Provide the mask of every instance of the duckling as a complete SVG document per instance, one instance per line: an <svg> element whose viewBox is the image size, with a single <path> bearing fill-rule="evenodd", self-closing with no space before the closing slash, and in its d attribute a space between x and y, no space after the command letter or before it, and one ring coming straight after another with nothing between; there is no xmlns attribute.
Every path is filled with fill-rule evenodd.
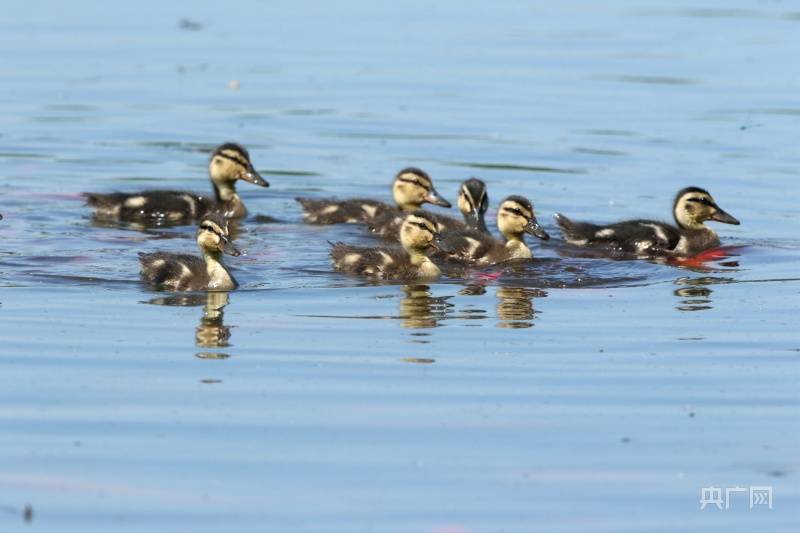
<svg viewBox="0 0 800 533"><path fill-rule="evenodd" d="M485 183L481 180L473 177L463 182L460 186L457 205L464 218L463 222L448 216L430 213L429 217L435 224L439 233L470 229L489 235L485 222L484 216L489 204L489 200ZM370 231L388 240L399 241L400 229L406 214L398 210L386 210L383 214L375 218L369 225Z"/></svg>
<svg viewBox="0 0 800 533"><path fill-rule="evenodd" d="M562 214L556 214L555 219L561 228L567 242L576 246L593 247L603 247L626 253L631 253L644 257L652 256L689 257L706 250L719 246L720 241L715 231L703 224L710 220L739 226L739 221L718 206L708 191L698 187L687 187L678 192L674 201L673 214L677 227L662 222L651 220L631 220L608 225L597 225L589 223L573 221Z"/></svg>
<svg viewBox="0 0 800 533"><path fill-rule="evenodd" d="M197 230L197 243L202 253L202 258L190 255L183 255L160 252L139 255L141 264L141 278L148 284L157 288L178 291L197 291L201 290L218 291L228 291L236 288L238 284L222 263L222 252L237 257L240 253L229 240L228 222L220 213L212 212L203 217Z"/></svg>
<svg viewBox="0 0 800 533"><path fill-rule="evenodd" d="M214 191L214 197L182 191L162 190L150 190L139 193L83 193L87 200L87 204L95 208L95 218L99 220L147 223L155 225L167 224L187 224L200 219L208 212L213 210L222 212L226 218L243 218L247 212L235 188L236 180L244 180L263 187L269 187L268 182L261 177L252 165L249 154L245 148L236 143L225 143L215 149L209 161L209 173Z"/></svg>
<svg viewBox="0 0 800 533"><path fill-rule="evenodd" d="M500 232L505 237L505 242L498 240L491 236L474 230L457 231L443 234L443 248L450 251L445 255L437 254L434 259L455 261L481 267L516 259L529 259L533 254L523 239L526 232L543 240L549 240L550 236L538 223L532 203L522 196L510 196L501 202L497 217L497 225Z"/></svg>
<svg viewBox="0 0 800 533"><path fill-rule="evenodd" d="M440 237L433 223L424 212L408 214L401 227L400 236L401 247L382 247L372 248L351 246L343 243L334 244L330 254L335 269L343 272L381 279L428 280L438 279L441 274L440 268L427 257L426 251L440 249Z"/></svg>
<svg viewBox="0 0 800 533"><path fill-rule="evenodd" d="M308 198L295 198L304 210L304 220L310 224L326 225L344 223L369 223L377 217L384 216L385 212L397 213L401 212L405 214L418 210L423 203L429 203L448 208L452 205L438 194L433 185L432 181L428 174L417 168L410 167L400 171L395 177L392 187L392 193L397 207L376 200L359 198L346 200L325 199L319 200Z"/></svg>

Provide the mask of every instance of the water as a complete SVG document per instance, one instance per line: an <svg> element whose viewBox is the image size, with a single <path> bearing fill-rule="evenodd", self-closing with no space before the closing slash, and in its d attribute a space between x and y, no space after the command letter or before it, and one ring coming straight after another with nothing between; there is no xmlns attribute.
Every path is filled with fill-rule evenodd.
<svg viewBox="0 0 800 533"><path fill-rule="evenodd" d="M789 2L559 2L555 4L425 2L244 2L222 10L214 3L113 5L85 1L6 6L0 26L0 163L3 189L0 230L0 530L84 531L414 531L438 533L498 531L796 531L798 527L798 309L800 305L796 128L800 11ZM553 211L600 221L642 216L668 219L673 193L689 184L705 186L743 225L717 227L732 257L690 267L587 258L553 242L537 244L532 265L426 285L374 284L330 272L326 240L371 243L358 227L303 226L294 195L387 196L392 175L408 164L422 166L452 201L459 182L472 174L486 179L493 205L508 194L528 195L551 235ZM165 228L144 232L93 225L77 193L164 187L205 191L207 151L227 139L245 143L271 188L239 187L253 217L241 224L236 244L248 254L228 260L243 288L227 295L178 295L148 291L138 283L136 253L155 250L194 252L192 227ZM748 493L733 492L730 510L698 509L701 487L750 487L773 486L774 507L748 509Z"/></svg>

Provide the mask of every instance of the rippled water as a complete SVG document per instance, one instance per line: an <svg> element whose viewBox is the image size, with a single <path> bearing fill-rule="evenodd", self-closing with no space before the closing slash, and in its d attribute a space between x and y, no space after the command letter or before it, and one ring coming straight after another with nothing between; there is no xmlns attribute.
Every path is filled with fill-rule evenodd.
<svg viewBox="0 0 800 533"><path fill-rule="evenodd" d="M548 4L455 2L288 2L178 5L150 2L122 5L82 1L5 6L0 28L0 184L0 457L0 530L95 531L417 531L439 533L498 531L797 531L800 347L796 324L800 302L797 120L800 11L790 2L561 2ZM702 264L672 265L595 258L552 241L535 243L535 261L426 285L376 284L330 272L327 241L374 242L357 227L313 227L302 224L294 195L386 197L393 173L410 164L427 169L441 193L453 200L460 181L474 174L487 181L493 205L509 193L529 196L551 235L554 211L600 221L634 217L668 218L674 192L687 185L705 186L742 226L717 226L729 256ZM205 167L210 149L228 139L244 143L271 188L239 187L252 215L238 227L237 244L247 255L227 260L243 288L229 294L180 295L150 291L138 284L138 251L195 252L192 227L129 229L94 225L78 193L163 187L209 191ZM733 492L730 510L698 509L701 487L773 486L774 507L748 509L748 494Z"/></svg>

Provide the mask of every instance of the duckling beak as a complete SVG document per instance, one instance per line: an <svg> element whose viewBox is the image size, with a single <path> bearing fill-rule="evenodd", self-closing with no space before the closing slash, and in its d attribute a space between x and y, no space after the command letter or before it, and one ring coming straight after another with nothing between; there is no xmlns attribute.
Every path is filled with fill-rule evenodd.
<svg viewBox="0 0 800 533"><path fill-rule="evenodd" d="M253 168L251 166L247 171L240 175L240 179L242 179L253 184L258 185L264 187L269 187L269 183Z"/></svg>
<svg viewBox="0 0 800 533"><path fill-rule="evenodd" d="M488 232L485 221L478 208L474 208L468 213L464 214L465 221L468 226L482 232Z"/></svg>
<svg viewBox="0 0 800 533"><path fill-rule="evenodd" d="M739 225L740 221L728 213L717 206L717 211L711 216L711 220L717 221L723 223L735 225Z"/></svg>
<svg viewBox="0 0 800 533"><path fill-rule="evenodd" d="M442 197L435 189L431 189L424 201L435 205L447 208L451 208L451 203Z"/></svg>
<svg viewBox="0 0 800 533"><path fill-rule="evenodd" d="M220 242L220 250L224 253L233 256L238 256L242 253L233 245L229 239L223 237Z"/></svg>
<svg viewBox="0 0 800 533"><path fill-rule="evenodd" d="M543 240L549 240L550 238L549 234L542 228L534 216L528 223L525 227L524 231L529 234L533 235Z"/></svg>
<svg viewBox="0 0 800 533"><path fill-rule="evenodd" d="M432 241L431 241L430 245L434 250L442 252L447 254L452 253L453 249L445 242L443 240L441 234L436 233Z"/></svg>

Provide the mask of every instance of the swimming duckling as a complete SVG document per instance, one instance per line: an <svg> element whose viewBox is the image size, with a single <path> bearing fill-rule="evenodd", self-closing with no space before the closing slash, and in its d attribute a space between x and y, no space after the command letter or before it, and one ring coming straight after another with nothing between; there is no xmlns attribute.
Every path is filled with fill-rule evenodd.
<svg viewBox="0 0 800 533"><path fill-rule="evenodd" d="M450 250L446 255L436 254L435 259L455 261L481 267L511 260L532 258L532 253L523 239L526 232L543 240L551 238L539 224L535 215L533 206L529 200L521 196L511 196L502 201L498 210L497 223L499 231L505 237L505 242L496 239L490 235L473 230L467 230L445 233L442 237L444 248Z"/></svg>
<svg viewBox="0 0 800 533"><path fill-rule="evenodd" d="M179 291L197 291L201 290L224 291L235 289L238 285L222 263L222 252L237 257L240 253L229 240L228 222L221 214L211 212L202 218L197 231L197 243L202 253L202 258L196 256L158 252L146 254L140 252L141 274L142 280L157 288Z"/></svg>
<svg viewBox="0 0 800 533"><path fill-rule="evenodd" d="M423 203L429 203L448 208L452 205L438 194L433 186L432 181L428 174L417 168L410 167L400 171L395 177L392 187L392 195L398 207L377 200L357 198L348 200L296 198L304 210L304 220L310 224L326 225L344 223L369 223L377 217L381 217L387 212L396 213L401 212L406 213L418 210Z"/></svg>
<svg viewBox="0 0 800 533"><path fill-rule="evenodd" d="M400 231L400 240L402 247L382 247L372 248L351 246L343 243L336 243L331 250L331 256L334 268L343 272L382 279L436 280L441 274L440 268L427 257L426 252L440 248L440 237L433 223L423 211L407 215Z"/></svg>
<svg viewBox="0 0 800 533"><path fill-rule="evenodd" d="M673 213L677 227L662 222L651 220L631 220L608 225L597 225L589 223L573 221L561 214L556 214L555 219L561 228L568 243L578 246L593 247L604 247L641 256L657 256L688 257L720 245L720 241L715 231L705 226L703 222L711 220L728 224L739 225L739 221L718 206L711 195L704 189L696 187L688 187L678 192L674 202Z"/></svg>
<svg viewBox="0 0 800 533"><path fill-rule="evenodd" d="M211 210L220 211L227 218L243 218L247 212L235 188L236 180L244 180L263 187L270 186L253 167L249 154L245 148L235 143L225 143L214 151L209 161L209 173L214 191L214 197L182 191L162 190L150 190L139 193L84 193L88 204L96 209L95 216L98 220L137 222L157 225L166 223L173 224L187 224L199 219Z"/></svg>
<svg viewBox="0 0 800 533"><path fill-rule="evenodd" d="M486 226L484 217L489 205L489 200L485 184L482 180L475 178L470 178L460 185L457 205L464 218L464 222L448 216L430 213L429 218L434 222L439 233L470 229L490 235ZM399 241L400 228L405 218L405 213L399 210L386 210L382 215L375 218L369 225L370 231L388 240Z"/></svg>

